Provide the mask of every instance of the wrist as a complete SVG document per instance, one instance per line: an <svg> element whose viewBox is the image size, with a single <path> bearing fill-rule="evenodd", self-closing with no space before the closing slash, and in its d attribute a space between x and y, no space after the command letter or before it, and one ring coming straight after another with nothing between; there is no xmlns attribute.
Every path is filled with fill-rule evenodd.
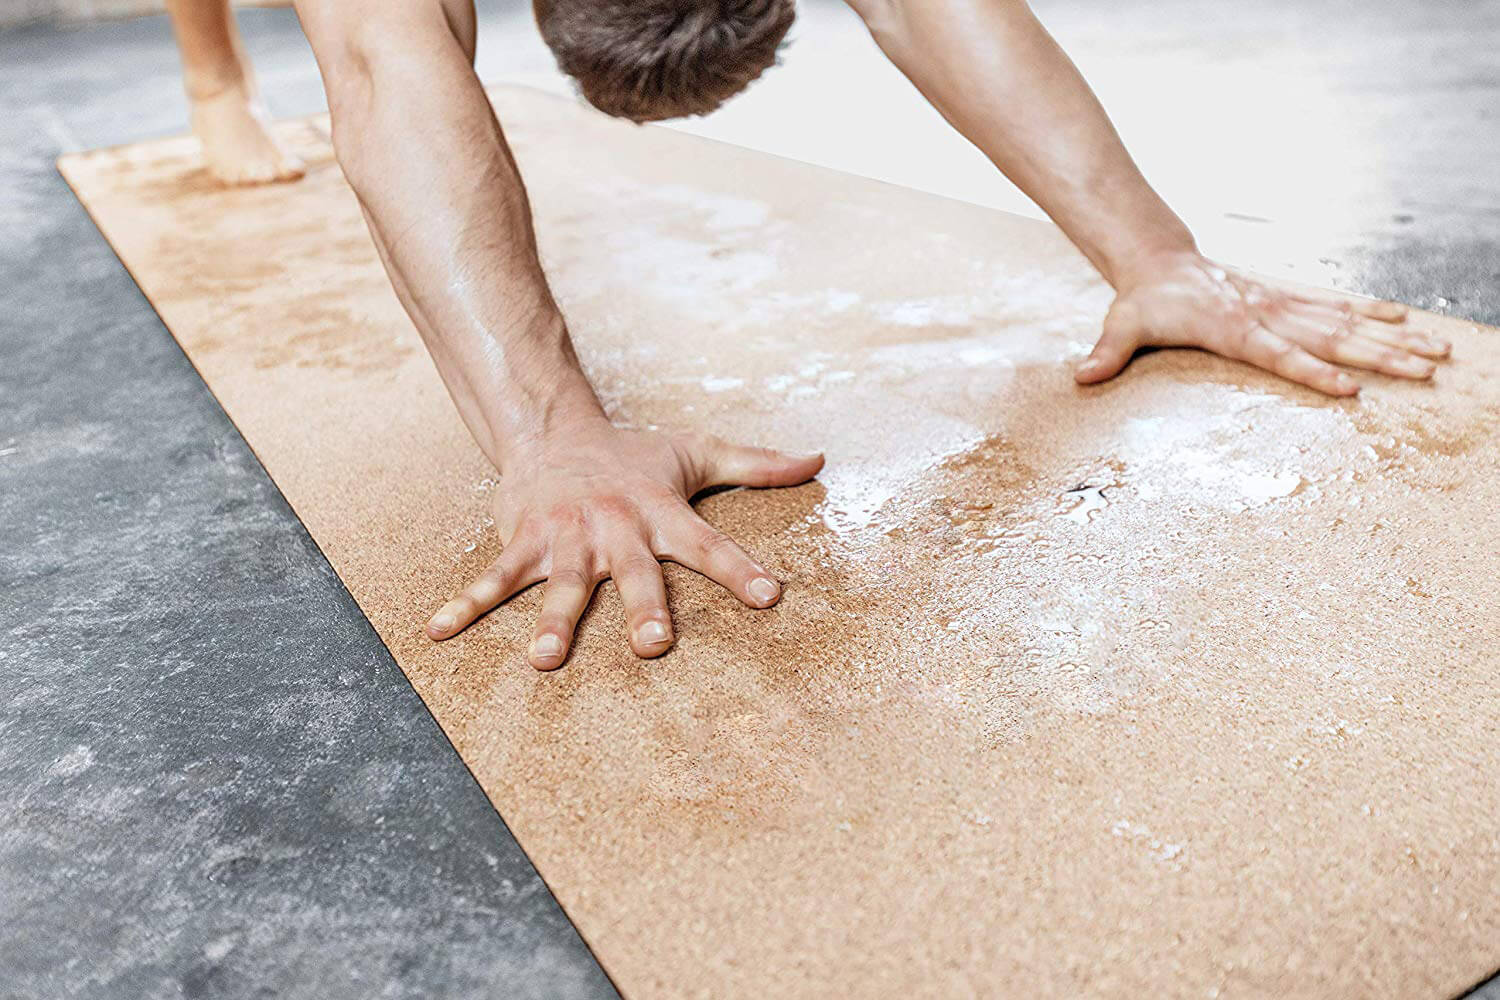
<svg viewBox="0 0 1500 1000"><path fill-rule="evenodd" d="M540 443L571 438L612 428L612 424L592 387L578 370L571 385L559 389L537 421L526 432L519 436L518 443Z"/></svg>
<svg viewBox="0 0 1500 1000"><path fill-rule="evenodd" d="M478 349L465 358L433 354L468 427L490 461L502 473L516 462L516 454L534 451L536 443L610 425L601 403L583 372L561 316L554 308L537 310L533 320L505 329L504 336L486 335Z"/></svg>
<svg viewBox="0 0 1500 1000"><path fill-rule="evenodd" d="M613 426L592 388L574 360L570 363L564 377L535 399L535 404L522 414L511 413L510 418L491 428L491 437L496 443L495 453L491 457L502 477L518 466L534 464L536 456L558 442L569 442L610 430Z"/></svg>
<svg viewBox="0 0 1500 1000"><path fill-rule="evenodd" d="M1106 280L1118 294L1123 295L1142 285L1151 283L1164 274L1181 268L1184 264L1199 261L1203 257L1189 234L1185 240L1157 245L1137 246L1113 260L1101 271Z"/></svg>
<svg viewBox="0 0 1500 1000"><path fill-rule="evenodd" d="M1173 264L1199 255L1196 240L1184 222L1140 179L1139 184L1117 191L1121 181L1100 185L1107 204L1114 206L1113 221L1099 236L1097 245L1100 252L1089 256L1109 284L1122 294Z"/></svg>

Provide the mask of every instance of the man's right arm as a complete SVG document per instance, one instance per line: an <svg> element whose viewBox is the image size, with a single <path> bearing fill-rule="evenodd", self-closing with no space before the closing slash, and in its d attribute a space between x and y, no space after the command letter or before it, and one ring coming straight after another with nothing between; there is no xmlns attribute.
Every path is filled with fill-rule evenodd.
<svg viewBox="0 0 1500 1000"><path fill-rule="evenodd" d="M446 639L522 588L545 579L549 582L527 659L541 670L562 664L577 622L598 582L613 576L625 605L631 645L638 655L656 656L671 646L673 636L658 559L680 562L716 580L751 607L768 607L780 598L780 584L733 542L699 519L688 502L695 492L714 485L789 486L816 475L821 456L790 456L700 436L632 432L613 427L584 375L537 257L528 201L518 170L472 65L472 9L449 0L383 0L355 5L333 0L300 0L297 9L324 76L338 161L358 198L396 292L420 332L469 430L502 475L495 517L506 549L492 567L431 619L428 634Z"/></svg>
<svg viewBox="0 0 1500 1000"><path fill-rule="evenodd" d="M511 153L471 64L471 39L453 30L452 14L437 2L342 3L335 0L300 2L297 9L321 67L330 106L337 159L361 203L372 235L400 299L422 335L471 433L500 469L523 440L564 422L602 422L604 413L581 371L538 260L526 193Z"/></svg>

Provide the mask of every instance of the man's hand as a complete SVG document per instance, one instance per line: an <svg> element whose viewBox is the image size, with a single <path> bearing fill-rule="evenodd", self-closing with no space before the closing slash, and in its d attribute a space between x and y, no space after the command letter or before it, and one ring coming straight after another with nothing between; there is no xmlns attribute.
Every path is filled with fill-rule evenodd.
<svg viewBox="0 0 1500 1000"><path fill-rule="evenodd" d="M1251 364L1335 397L1357 394L1359 385L1335 363L1410 379L1429 379L1435 371L1434 359L1447 358L1451 345L1407 324L1408 308L1395 303L1346 299L1332 294L1284 292L1192 253L1180 253L1154 259L1122 281L1097 346L1075 374L1079 383L1095 383L1114 377L1142 347L1195 347Z"/></svg>
<svg viewBox="0 0 1500 1000"><path fill-rule="evenodd" d="M1345 397L1359 391L1356 382L1332 363L1415 379L1429 378L1450 347L1425 332L1407 328L1405 306L1281 292L1201 258L1188 228L1148 185L1079 71L1036 19L1025 0L849 0L866 21L878 44L939 110L1048 214L1119 293L1094 353L1076 372L1080 383L1100 382L1118 374L1139 347L1194 346L1256 365L1329 394Z"/></svg>
<svg viewBox="0 0 1500 1000"><path fill-rule="evenodd" d="M505 547L500 557L460 595L442 607L428 624L428 634L439 641L456 635L477 618L532 584L547 580L543 603L527 659L537 670L554 670L564 662L578 621L598 584L613 576L623 603L631 648L641 658L664 654L674 640L660 560L676 562L715 580L751 608L768 608L780 600L780 583L733 540L701 519L689 503L694 494L718 486L787 487L810 480L823 467L822 455L795 456L701 436L679 436L617 429L601 419L554 437L516 448L494 502L495 520Z"/></svg>
<svg viewBox="0 0 1500 1000"><path fill-rule="evenodd" d="M780 584L731 540L708 525L689 506L693 494L720 485L789 486L811 479L823 465L821 456L794 457L706 438L629 432L611 426L580 365L537 255L530 208L518 169L472 65L475 18L468 0L297 0L298 12L318 60L329 96L336 154L366 216L374 242L398 295L429 349L460 414L480 447L503 476L495 513L505 551L489 569L431 619L427 631L434 640L452 637L483 614L535 582L549 581L527 659L538 669L554 669L564 662L578 621L599 581L613 576L623 600L633 650L642 657L661 655L673 642L660 559L678 562L712 578L753 608L770 607L780 596Z"/></svg>

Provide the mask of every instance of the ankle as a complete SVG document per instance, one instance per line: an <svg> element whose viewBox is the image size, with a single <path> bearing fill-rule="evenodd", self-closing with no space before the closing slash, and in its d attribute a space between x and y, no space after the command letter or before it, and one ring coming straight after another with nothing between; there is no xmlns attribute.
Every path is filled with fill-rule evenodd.
<svg viewBox="0 0 1500 1000"><path fill-rule="evenodd" d="M249 73L237 64L207 71L191 71L185 74L184 84L189 99L195 103L211 101L227 97L235 97L251 101L254 96L254 85Z"/></svg>

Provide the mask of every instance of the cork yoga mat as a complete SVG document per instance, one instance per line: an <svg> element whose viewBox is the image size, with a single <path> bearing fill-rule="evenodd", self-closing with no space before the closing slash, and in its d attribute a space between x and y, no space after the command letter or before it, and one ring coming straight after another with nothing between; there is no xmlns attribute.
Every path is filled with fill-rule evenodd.
<svg viewBox="0 0 1500 1000"><path fill-rule="evenodd" d="M425 618L498 554L485 503L494 475L468 437L382 272L319 118L281 126L311 172L294 185L224 191L206 178L187 139L66 156L65 175L362 607L610 974L630 996L1451 996L1500 966L1500 662L1495 573L1500 561L1500 336L1434 317L1456 354L1430 387L1370 376L1360 399L1334 402L1202 353L1155 352L1103 387L1077 388L1068 367L1094 341L1109 293L1051 226L659 129L612 123L558 99L506 88L493 96L530 186L544 258L589 373L618 421L707 431L830 457L819 480L793 490L722 492L700 506L787 582L780 606L757 613L688 571L667 569L680 640L669 656L643 663L627 650L616 593L603 586L565 669L538 675L522 659L539 598L534 589L445 645L424 638Z"/></svg>

